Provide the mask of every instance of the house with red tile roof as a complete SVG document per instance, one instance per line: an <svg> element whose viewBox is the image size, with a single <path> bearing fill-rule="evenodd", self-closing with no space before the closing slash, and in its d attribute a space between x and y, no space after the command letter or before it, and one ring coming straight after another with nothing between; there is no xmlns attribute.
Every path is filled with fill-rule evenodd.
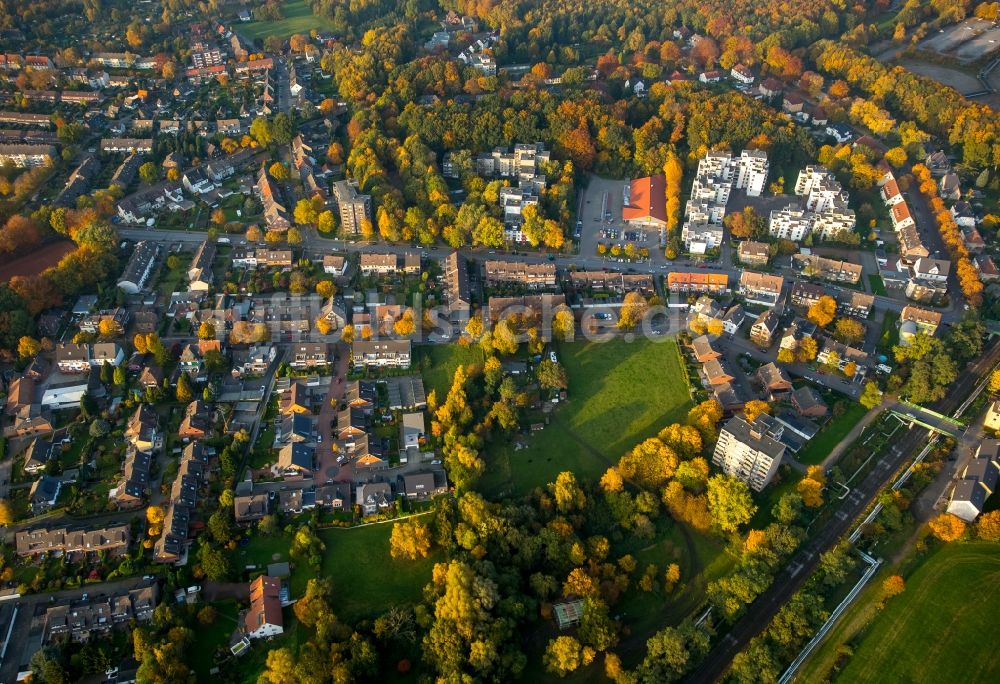
<svg viewBox="0 0 1000 684"><path fill-rule="evenodd" d="M251 581L250 590L251 607L244 616L243 625L244 631L247 637L252 639L272 637L283 633L283 619L280 595L281 589L281 582L279 578L263 575Z"/></svg>

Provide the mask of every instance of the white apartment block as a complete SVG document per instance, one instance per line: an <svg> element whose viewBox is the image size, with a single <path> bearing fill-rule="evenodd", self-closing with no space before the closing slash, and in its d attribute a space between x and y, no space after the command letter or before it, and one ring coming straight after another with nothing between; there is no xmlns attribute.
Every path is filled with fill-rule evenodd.
<svg viewBox="0 0 1000 684"><path fill-rule="evenodd" d="M856 225L856 219L854 211L848 208L832 207L814 215L813 230L814 234L818 236L820 240L826 241L833 240L843 231L853 232Z"/></svg>
<svg viewBox="0 0 1000 684"><path fill-rule="evenodd" d="M700 220L701 216L706 216L708 221L715 223L722 223L731 190L731 182L709 175L698 175L693 182L690 199L686 205L686 214L690 220Z"/></svg>
<svg viewBox="0 0 1000 684"><path fill-rule="evenodd" d="M529 190L522 188L508 188L501 189L499 196L499 201L503 211L505 224L521 224L523 209L528 206L537 205L540 199Z"/></svg>
<svg viewBox="0 0 1000 684"><path fill-rule="evenodd" d="M773 237L799 242L805 238L813 229L815 214L805 210L798 204L790 204L783 209L771 211L769 221L769 234Z"/></svg>
<svg viewBox="0 0 1000 684"><path fill-rule="evenodd" d="M746 195L756 197L762 195L767 178L769 167L767 153L762 150L744 150L734 162L736 169L735 187L746 191Z"/></svg>
<svg viewBox="0 0 1000 684"><path fill-rule="evenodd" d="M699 162L697 173L698 176L706 175L713 176L725 181L731 182L734 178L734 169L732 156L731 152L717 150L708 152Z"/></svg>
<svg viewBox="0 0 1000 684"><path fill-rule="evenodd" d="M494 149L491 153L479 155L476 159L476 169L479 174L485 176L510 178L516 176L520 180L528 180L537 175L540 169L540 165L551 161L551 152L544 149L543 143L537 142L532 144L515 144L512 152L508 152L504 149L499 147Z"/></svg>
<svg viewBox="0 0 1000 684"><path fill-rule="evenodd" d="M821 212L830 208L845 208L849 196L843 189L841 185L825 167L810 165L800 172L795 187L795 195L806 198L806 209L815 212Z"/></svg>
<svg viewBox="0 0 1000 684"><path fill-rule="evenodd" d="M720 224L713 224L703 221L686 221L682 229L682 241L690 254L702 254L721 245L723 238L723 230Z"/></svg>
<svg viewBox="0 0 1000 684"><path fill-rule="evenodd" d="M781 462L786 446L780 442L783 430L782 425L770 416L763 414L752 423L739 416L732 417L721 430L712 459L713 463L727 474L743 481L755 491L762 491L773 478Z"/></svg>

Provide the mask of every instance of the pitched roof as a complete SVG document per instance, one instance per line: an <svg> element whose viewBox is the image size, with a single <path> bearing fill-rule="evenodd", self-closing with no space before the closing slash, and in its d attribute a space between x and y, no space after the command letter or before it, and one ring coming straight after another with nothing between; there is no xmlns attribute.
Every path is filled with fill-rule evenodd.
<svg viewBox="0 0 1000 684"><path fill-rule="evenodd" d="M666 222L667 218L666 209L665 178L662 174L633 180L630 184L629 197L629 204L623 207L623 220L640 220L646 218L651 218Z"/></svg>
<svg viewBox="0 0 1000 684"><path fill-rule="evenodd" d="M278 578L262 575L253 580L250 585L250 592L251 606L245 617L244 624L246 632L251 633L265 625L274 625L283 628L283 620L280 597L281 583Z"/></svg>

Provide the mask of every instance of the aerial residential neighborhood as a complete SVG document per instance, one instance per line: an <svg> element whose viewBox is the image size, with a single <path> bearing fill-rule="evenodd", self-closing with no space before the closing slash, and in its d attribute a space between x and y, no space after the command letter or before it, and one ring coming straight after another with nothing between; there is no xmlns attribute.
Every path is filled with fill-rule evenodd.
<svg viewBox="0 0 1000 684"><path fill-rule="evenodd" d="M698 682L997 682L1000 659L989 640L1000 539L1000 119L1000 7L997 2L745 3L646 0L458 2L447 0L222 0L33 0L0 5L0 683L123 682Z"/></svg>

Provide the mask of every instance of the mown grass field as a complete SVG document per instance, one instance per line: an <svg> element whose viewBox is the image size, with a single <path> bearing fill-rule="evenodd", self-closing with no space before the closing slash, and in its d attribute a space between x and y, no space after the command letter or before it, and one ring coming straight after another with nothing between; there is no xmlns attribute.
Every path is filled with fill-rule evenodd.
<svg viewBox="0 0 1000 684"><path fill-rule="evenodd" d="M455 344L443 345L438 344L421 346L414 349L415 367L420 370L425 384L425 391L429 394L432 390L436 392L439 402L443 402L452 383L455 371L459 365L484 364L484 354L478 345L463 346Z"/></svg>
<svg viewBox="0 0 1000 684"><path fill-rule="evenodd" d="M326 30L331 29L331 23L325 18L314 15L306 0L289 0L282 5L283 18L279 21L256 21L237 25L236 31L247 38L255 40L262 40L270 36L276 36L283 39L297 33L308 34L311 29Z"/></svg>
<svg viewBox="0 0 1000 684"><path fill-rule="evenodd" d="M440 552L434 552L427 558L414 561L393 559L390 554L389 540L393 524L388 523L350 529L332 528L320 531L319 535L326 547L320 576L329 577L333 583L335 611L338 617L349 623L364 618L375 618L391 607L420 601L423 587L430 581L433 564L442 558Z"/></svg>
<svg viewBox="0 0 1000 684"><path fill-rule="evenodd" d="M619 340L604 343L580 342L558 345L556 349L569 377L568 401L557 407L548 426L527 438L529 446L516 451L511 444L493 444L487 459L487 471L481 485L487 492L522 494L554 480L559 471L570 470L579 478L593 480L638 442L655 434L669 423L682 420L692 405L687 380L674 339L662 339L655 342L646 339L630 342Z"/></svg>
<svg viewBox="0 0 1000 684"><path fill-rule="evenodd" d="M840 682L934 682L958 680L971 683L1000 681L1000 652L993 645L997 616L1000 612L1000 543L973 542L945 546L930 554L907 579L904 593L889 600L860 637L839 629L834 632L801 671L798 681L820 681L812 677L825 677L836 660L837 647L846 640L853 645L854 655L840 664L840 672L833 679ZM872 611L880 596L879 587L874 584L858 601L870 605L857 607L861 611ZM848 616L844 623L853 622Z"/></svg>
<svg viewBox="0 0 1000 684"><path fill-rule="evenodd" d="M809 465L819 464L867 413L867 409L856 403L849 403L842 415L832 418L819 432L795 457L799 462Z"/></svg>

